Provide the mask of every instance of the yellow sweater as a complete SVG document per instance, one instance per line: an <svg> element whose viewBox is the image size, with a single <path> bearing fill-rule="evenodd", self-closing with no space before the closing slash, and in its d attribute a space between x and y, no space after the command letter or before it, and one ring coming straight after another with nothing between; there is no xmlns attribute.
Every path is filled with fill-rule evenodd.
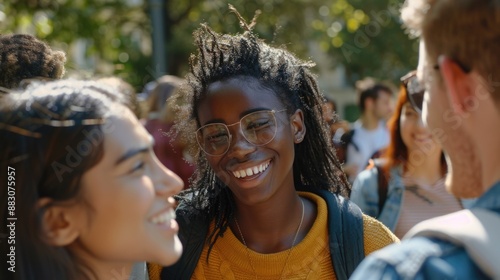
<svg viewBox="0 0 500 280"><path fill-rule="evenodd" d="M314 224L303 240L292 248L281 252L270 254L262 254L248 249L238 240L230 229L226 231L223 238L219 238L211 251L209 263L206 262L208 246L203 249L200 259L191 279L279 279L283 270L282 279L336 279L331 260L328 241L327 210L326 202L320 197L311 193L301 192L300 195L316 203L318 214ZM395 235L378 221L363 214L364 234L364 250L366 255L392 243L399 241ZM150 265L150 279L155 280L159 274L158 267ZM290 250L291 252L285 267L284 267Z"/></svg>

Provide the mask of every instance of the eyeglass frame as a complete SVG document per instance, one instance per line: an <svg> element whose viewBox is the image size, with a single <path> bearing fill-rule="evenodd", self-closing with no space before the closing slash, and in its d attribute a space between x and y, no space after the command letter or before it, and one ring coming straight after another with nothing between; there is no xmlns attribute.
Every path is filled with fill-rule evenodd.
<svg viewBox="0 0 500 280"><path fill-rule="evenodd" d="M408 100L412 106L414 110L421 114L422 108L419 107L423 106L423 103L419 106L415 100L414 101L413 95L417 94L421 94L424 95L425 93L425 87L421 85L421 84L416 75L417 71L415 70L410 72L404 76L400 79L402 83L402 84L405 88L406 95ZM414 86L416 87L411 87L409 86L411 81L414 81L418 84ZM411 91L410 88L414 88Z"/></svg>
<svg viewBox="0 0 500 280"><path fill-rule="evenodd" d="M232 137L229 127L239 124L240 132L246 141L251 144L257 146L263 146L268 144L273 141L277 133L277 126L276 113L280 113L288 110L286 109L277 110L273 109L268 110L261 110L252 112L245 115L241 117L239 121L232 124L227 125L223 123L212 123L206 124L202 126L195 131L195 135L197 143L200 149L206 154L212 156L221 156L227 153L231 145ZM276 124L276 128L273 137L267 142L263 144L258 145L253 143L249 140L247 138L243 132L241 125L241 120L248 116L260 112L268 112L272 113L272 115ZM228 139L228 144L226 149L223 153L219 154L211 154L206 151L200 143L198 137L198 132L202 129L206 127L215 124L223 125L226 129L229 136Z"/></svg>
<svg viewBox="0 0 500 280"><path fill-rule="evenodd" d="M416 76L417 71L415 70L410 72L404 76L400 79L402 83L405 87L407 98L412 106L414 110L415 110L419 113L422 113L423 106L423 102L422 100L422 104L419 106L413 97L415 94L419 94L420 93L424 95L426 90L424 85L423 87L421 83ZM418 89L417 87L418 92L412 91L414 92L410 92L408 85L411 80L411 79L415 79L418 84ZM463 64L457 61L453 61L466 73L470 73L471 69ZM441 70L439 64L435 64L432 68L437 71ZM423 96L422 97L423 100Z"/></svg>

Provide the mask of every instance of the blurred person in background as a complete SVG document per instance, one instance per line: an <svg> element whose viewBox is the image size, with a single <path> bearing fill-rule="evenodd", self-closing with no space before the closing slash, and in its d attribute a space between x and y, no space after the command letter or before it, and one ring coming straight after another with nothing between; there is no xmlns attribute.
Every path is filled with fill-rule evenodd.
<svg viewBox="0 0 500 280"><path fill-rule="evenodd" d="M356 86L359 92L359 106L361 113L360 118L351 126L351 130L342 136L343 143L346 147L346 161L344 167L345 172L348 174L349 181L352 183L358 174L367 166L369 159L386 147L389 143L389 133L386 125L386 121L393 111L392 99L393 93L390 87L379 83L375 83L372 79L366 79L358 82Z"/></svg>
<svg viewBox="0 0 500 280"><path fill-rule="evenodd" d="M11 34L7 35L0 35L0 88L9 89L13 89L18 88L23 80L36 79L58 79L62 78L65 72L65 68L66 56L64 52L54 50L44 42L31 35L25 34Z"/></svg>
<svg viewBox="0 0 500 280"><path fill-rule="evenodd" d="M337 106L335 101L330 98L326 97L326 100L322 107L324 114L324 118L329 128L331 138L333 142L336 152L338 160L342 163L346 162L345 161L345 156L346 150L344 146L341 142L341 136L346 133L350 130L350 126L348 122L340 118L340 117L337 113Z"/></svg>
<svg viewBox="0 0 500 280"><path fill-rule="evenodd" d="M407 95L407 86L409 82L414 88L416 81L415 72L411 72L404 78L394 114L388 123L390 137L390 144L380 158L373 161L373 166L361 172L354 182L350 198L367 214L380 220L401 239L415 224L427 219L457 211L463 208L461 201L445 190L444 180L447 170L445 158L440 145L428 129L424 127L419 114L411 105Z"/></svg>
<svg viewBox="0 0 500 280"><path fill-rule="evenodd" d="M153 137L155 141L154 151L156 155L163 164L182 178L185 188L189 187L189 179L195 171L194 159L190 158L186 150L186 141L179 136L173 129L174 121L175 117L173 108L176 106L182 106L182 100L174 100L170 98L175 91L180 87L184 80L175 76L166 75L158 79L157 84L152 91L148 99L149 110L146 114L148 118L145 123L144 126Z"/></svg>

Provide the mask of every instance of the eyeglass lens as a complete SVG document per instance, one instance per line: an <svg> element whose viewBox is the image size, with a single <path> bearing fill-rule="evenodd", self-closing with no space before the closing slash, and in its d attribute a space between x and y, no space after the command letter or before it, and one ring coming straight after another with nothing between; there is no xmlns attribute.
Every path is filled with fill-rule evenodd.
<svg viewBox="0 0 500 280"><path fill-rule="evenodd" d="M277 128L274 111L259 111L248 114L242 117L239 123L242 134L249 143L259 146L267 144L273 140L275 136ZM197 140L200 147L205 153L212 155L223 155L229 148L231 140L231 135L227 125L220 123L213 123L201 127L197 132Z"/></svg>
<svg viewBox="0 0 500 280"><path fill-rule="evenodd" d="M408 98L414 109L420 112L422 111L423 105L423 99L425 91L421 85L420 84L416 76L412 76L408 81L406 86L407 88Z"/></svg>

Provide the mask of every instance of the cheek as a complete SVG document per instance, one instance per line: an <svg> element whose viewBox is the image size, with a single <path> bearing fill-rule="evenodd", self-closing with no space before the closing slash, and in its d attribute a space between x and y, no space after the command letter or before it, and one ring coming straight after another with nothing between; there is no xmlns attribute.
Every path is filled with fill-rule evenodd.
<svg viewBox="0 0 500 280"><path fill-rule="evenodd" d="M119 228L125 228L129 226L135 227L142 223L147 217L149 211L153 204L155 197L155 193L154 186L150 178L146 176L140 176L142 177L128 178L125 180L118 180L113 184L106 186L102 186L101 192L98 196L94 196L93 200L89 200L95 209L96 214L94 226L98 228L104 225L108 227L115 226L117 231ZM135 216L135 221L131 219ZM107 189L105 192L103 189Z"/></svg>
<svg viewBox="0 0 500 280"><path fill-rule="evenodd" d="M407 147L411 136L412 130L412 126L410 122L406 119L403 116L400 121L400 132L403 142Z"/></svg>
<svg viewBox="0 0 500 280"><path fill-rule="evenodd" d="M218 157L207 156L206 158L209 165L215 173L218 179L222 181L224 184L228 185L231 179L230 175L220 166L224 166L225 163L224 163L222 158Z"/></svg>

